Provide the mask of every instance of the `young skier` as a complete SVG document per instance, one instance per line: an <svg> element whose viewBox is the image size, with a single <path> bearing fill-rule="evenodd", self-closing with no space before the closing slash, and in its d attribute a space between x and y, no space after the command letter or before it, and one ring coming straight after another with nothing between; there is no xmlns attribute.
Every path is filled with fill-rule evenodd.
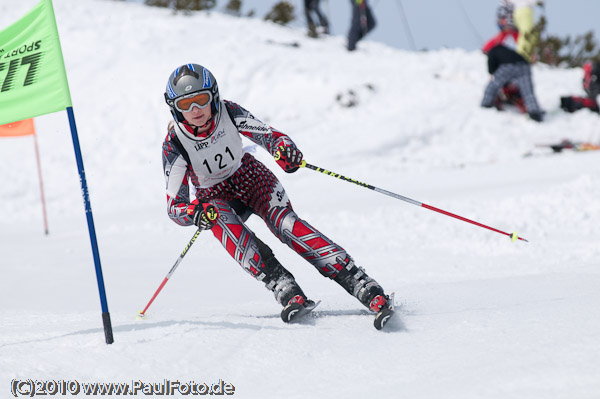
<svg viewBox="0 0 600 399"><path fill-rule="evenodd" d="M262 281L284 308L281 317L286 322L316 306L304 293L295 280L294 276L277 261L270 248L260 241L244 222L253 213L261 217L275 236L309 262L323 275L335 281L377 315L374 326L381 328L391 313L392 302L379 284L365 273L364 269L356 265L348 253L297 215L281 183L269 169L242 148L242 137L249 139L270 153L285 172L294 173L302 162L303 154L287 135L263 123L238 104L221 99L215 77L208 69L196 64L187 64L179 67L170 75L164 95L174 119L169 123L167 136L163 144L163 162L169 217L176 223L183 226L195 225L201 229L209 229L239 265L257 280Z"/></svg>

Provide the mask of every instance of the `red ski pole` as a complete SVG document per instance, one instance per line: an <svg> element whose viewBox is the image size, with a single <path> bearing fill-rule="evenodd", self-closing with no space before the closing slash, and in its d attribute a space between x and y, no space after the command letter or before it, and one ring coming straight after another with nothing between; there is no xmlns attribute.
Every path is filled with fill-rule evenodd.
<svg viewBox="0 0 600 399"><path fill-rule="evenodd" d="M516 232L508 233L480 223L463 217L443 210L391 192L373 186L369 184L358 181L313 165L307 163L303 160L300 166L343 180L372 190L415 205L452 217L475 225L510 237L512 241L521 240L527 242L529 240L517 236Z"/></svg>
<svg viewBox="0 0 600 399"><path fill-rule="evenodd" d="M178 266L189 249L195 241L199 235L202 229L198 229L187 245L179 256L177 260L168 273L152 297L144 309L138 313L138 318L143 318L145 315L145 313L160 292L163 288Z"/></svg>

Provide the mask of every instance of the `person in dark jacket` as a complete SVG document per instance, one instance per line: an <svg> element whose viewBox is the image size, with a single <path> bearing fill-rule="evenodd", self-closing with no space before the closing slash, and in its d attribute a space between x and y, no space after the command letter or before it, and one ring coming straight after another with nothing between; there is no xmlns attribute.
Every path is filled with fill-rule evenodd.
<svg viewBox="0 0 600 399"><path fill-rule="evenodd" d="M348 36L348 40L347 49L350 51L355 51L357 42L363 38L367 33L374 29L376 22L372 12L366 1L368 0L350 0L352 5L352 17L350 29Z"/></svg>
<svg viewBox="0 0 600 399"><path fill-rule="evenodd" d="M506 85L513 84L517 86L523 101L525 109L531 119L541 122L543 118L543 113L538 104L533 89L530 62L533 56L521 49L528 49L532 51L533 47L532 43L521 44L522 41L531 41L532 34L531 30L519 30L519 21L513 21L513 6L509 1L499 7L497 15L498 19L498 24L501 30L499 34L486 43L482 50L488 55L488 70L492 77L485 90L481 106L489 108L495 105L498 95ZM520 26L533 26L528 21ZM527 19L532 18L532 13L526 13Z"/></svg>

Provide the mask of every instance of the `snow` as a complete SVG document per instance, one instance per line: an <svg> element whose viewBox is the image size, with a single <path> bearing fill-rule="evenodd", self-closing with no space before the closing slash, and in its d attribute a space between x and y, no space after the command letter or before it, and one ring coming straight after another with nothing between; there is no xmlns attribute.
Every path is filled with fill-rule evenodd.
<svg viewBox="0 0 600 399"><path fill-rule="evenodd" d="M164 379L213 384L221 379L235 386L235 398L359 398L368 395L384 398L597 398L600 391L600 191L599 152L550 154L534 146L564 139L599 142L598 115L585 111L567 115L558 109L560 95L582 94L580 69L565 70L536 65L532 70L539 103L549 114L541 125L515 113L482 109L478 106L488 77L483 54L456 49L417 53L398 50L366 40L355 53L346 52L341 35L313 41L302 30L214 13L179 14L131 3L93 0L55 0L55 8L87 176L115 342L105 345L93 261L66 112L36 118L51 234L44 236L32 137L0 139L0 267L0 390L6 398L14 379L60 380L84 382L162 383ZM528 239L525 243L309 170L286 175L263 149L250 148L281 179L299 215L344 247L388 292L396 291L398 314L385 331L375 331L372 318L357 301L278 241L257 217L247 223L270 246L311 297L323 301L306 323L286 325L279 318L280 307L263 285L250 279L208 233L201 234L142 321L136 319L195 231L177 226L167 218L160 150L170 116L162 96L167 77L176 66L189 62L204 64L216 75L223 97L238 102L262 120L290 135L313 164ZM0 28L6 27L37 3L27 0L0 7ZM340 106L335 96L354 89L360 103L351 109ZM299 48L277 43L299 42ZM522 157L533 149L536 156Z"/></svg>

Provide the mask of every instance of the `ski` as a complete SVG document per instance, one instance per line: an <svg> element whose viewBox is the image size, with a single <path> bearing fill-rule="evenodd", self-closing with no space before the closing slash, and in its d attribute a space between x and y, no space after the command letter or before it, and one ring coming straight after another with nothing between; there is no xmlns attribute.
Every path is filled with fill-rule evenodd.
<svg viewBox="0 0 600 399"><path fill-rule="evenodd" d="M594 151L600 150L600 143L582 142L577 142L565 139L560 142L552 144L535 144L536 148L544 148L551 149L552 152L545 154L537 154L533 151L528 152L524 154L525 157L529 157L537 155L546 155L550 154L561 153L565 150L570 150L575 152Z"/></svg>
<svg viewBox="0 0 600 399"><path fill-rule="evenodd" d="M381 330L393 316L395 312L394 310L395 306L394 301L395 293L392 292L389 297L390 305L389 307L384 308L378 312L376 316L374 321L374 325L377 330Z"/></svg>
<svg viewBox="0 0 600 399"><path fill-rule="evenodd" d="M565 149L570 149L576 151L585 151L600 150L600 145L588 142L575 142L565 139L559 143L553 144L546 144L536 145L539 147L544 147L551 148L555 152L560 152Z"/></svg>
<svg viewBox="0 0 600 399"><path fill-rule="evenodd" d="M321 301L315 302L308 300L304 304L300 304L296 302L289 304L282 309L281 313L281 317L283 321L287 323L291 323L295 322L299 320L312 311L319 305Z"/></svg>

